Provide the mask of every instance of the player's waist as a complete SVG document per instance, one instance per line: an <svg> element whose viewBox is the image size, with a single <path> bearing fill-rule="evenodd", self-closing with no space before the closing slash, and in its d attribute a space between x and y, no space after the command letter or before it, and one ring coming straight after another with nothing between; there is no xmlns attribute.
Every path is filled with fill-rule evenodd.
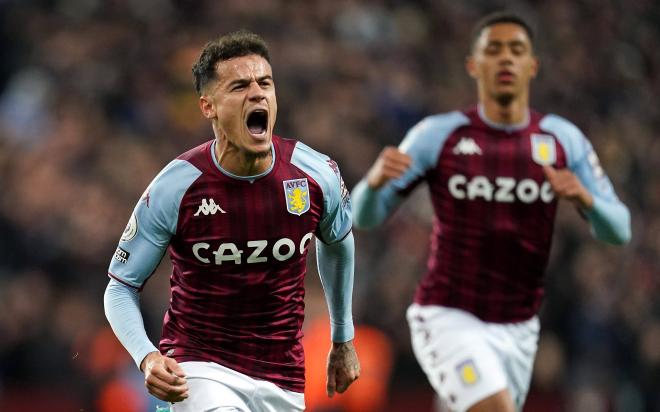
<svg viewBox="0 0 660 412"><path fill-rule="evenodd" d="M544 292L542 286L522 292L508 294L501 290L485 288L469 289L447 285L440 287L434 282L423 281L418 285L413 302L422 305L436 305L460 309L470 313L484 321L498 323L508 323L524 321L536 315L543 300Z"/></svg>
<svg viewBox="0 0 660 412"><path fill-rule="evenodd" d="M234 348L223 348L215 347L211 348L197 347L189 345L184 345L176 340L170 340L164 336L160 346L160 352L174 358L179 362L193 361L212 362L239 372L256 379L269 381L274 383L281 388L297 392L304 392L304 359L302 347L300 343L291 347L262 348L258 351L253 351L248 347L242 346L239 351Z"/></svg>

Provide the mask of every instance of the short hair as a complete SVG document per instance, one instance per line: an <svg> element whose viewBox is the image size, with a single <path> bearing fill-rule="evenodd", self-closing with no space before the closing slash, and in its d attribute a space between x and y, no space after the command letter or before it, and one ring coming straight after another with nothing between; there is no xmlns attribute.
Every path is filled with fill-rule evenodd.
<svg viewBox="0 0 660 412"><path fill-rule="evenodd" d="M217 79L216 68L218 62L249 55L257 55L262 57L270 63L269 51L265 42L261 37L254 33L247 30L240 30L222 36L214 40L208 42L204 47L198 61L193 64L192 69L194 80L194 85L197 93L201 95L202 91L209 82Z"/></svg>
<svg viewBox="0 0 660 412"><path fill-rule="evenodd" d="M506 11L498 11L489 14L481 18L473 27L471 39L471 50L474 50L477 41L483 30L494 25L502 23L510 23L518 25L524 29L532 44L534 40L534 31L529 21L514 12Z"/></svg>

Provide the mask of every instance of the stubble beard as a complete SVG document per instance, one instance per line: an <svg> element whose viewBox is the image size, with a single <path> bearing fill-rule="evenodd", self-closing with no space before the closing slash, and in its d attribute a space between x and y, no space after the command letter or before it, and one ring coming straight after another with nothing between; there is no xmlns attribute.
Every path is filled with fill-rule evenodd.
<svg viewBox="0 0 660 412"><path fill-rule="evenodd" d="M271 152L271 151L270 147L269 149L262 151L258 152L250 151L244 151L245 154L247 159L252 160L261 160L266 158L270 156Z"/></svg>

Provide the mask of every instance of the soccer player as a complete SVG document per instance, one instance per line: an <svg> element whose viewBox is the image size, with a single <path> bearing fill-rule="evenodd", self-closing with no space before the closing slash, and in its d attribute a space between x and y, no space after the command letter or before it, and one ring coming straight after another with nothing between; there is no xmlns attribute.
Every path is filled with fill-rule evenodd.
<svg viewBox="0 0 660 412"><path fill-rule="evenodd" d="M275 88L267 46L258 35L241 30L208 43L192 68L202 114L211 122L215 138L183 154L166 166L151 182L135 208L109 267L110 280L105 293L105 313L115 333L144 374L147 390L157 398L172 402L174 412L225 411L302 411L304 407L304 356L301 342L304 304L304 281L307 251L312 240L316 236L317 262L330 312L332 341L327 364L327 395L344 392L361 371L352 341L354 333L351 307L354 253L350 199L335 162L301 143L273 135L277 111ZM168 247L173 267L170 304L166 313L159 350L148 340L139 308L139 294Z"/></svg>
<svg viewBox="0 0 660 412"><path fill-rule="evenodd" d="M476 25L466 66L469 75L475 79L478 91L478 106L425 118L410 130L398 148L386 147L353 192L354 224L359 228L370 228L381 224L422 180L428 183L435 214L427 272L418 285L414 300L407 313L415 355L446 409L454 411L491 412L520 410L528 391L539 331L537 312L543 296L543 275L548 261L557 202L560 198L572 202L587 219L596 238L614 244L627 243L631 236L629 211L618 199L589 142L577 127L559 116L541 114L529 108L529 82L536 76L539 66L533 47L533 34L528 22L513 14L501 12L487 16Z"/></svg>

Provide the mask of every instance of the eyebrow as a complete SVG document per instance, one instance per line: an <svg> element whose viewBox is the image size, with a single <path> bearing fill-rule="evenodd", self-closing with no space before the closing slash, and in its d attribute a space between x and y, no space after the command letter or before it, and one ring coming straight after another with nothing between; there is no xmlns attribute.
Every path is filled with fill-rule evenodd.
<svg viewBox="0 0 660 412"><path fill-rule="evenodd" d="M246 85L250 83L251 82L251 78L240 78L242 79L237 79L230 82L227 86L228 87L232 87L235 85ZM263 81L266 80L273 80L273 77L270 75L263 75L265 76L258 77L256 80L258 83Z"/></svg>
<svg viewBox="0 0 660 412"><path fill-rule="evenodd" d="M485 45L487 46L494 45L500 45L505 44L514 46L515 45L521 45L525 46L527 44L523 41L518 39L514 39L514 40L507 41L495 40L487 41L489 42Z"/></svg>

